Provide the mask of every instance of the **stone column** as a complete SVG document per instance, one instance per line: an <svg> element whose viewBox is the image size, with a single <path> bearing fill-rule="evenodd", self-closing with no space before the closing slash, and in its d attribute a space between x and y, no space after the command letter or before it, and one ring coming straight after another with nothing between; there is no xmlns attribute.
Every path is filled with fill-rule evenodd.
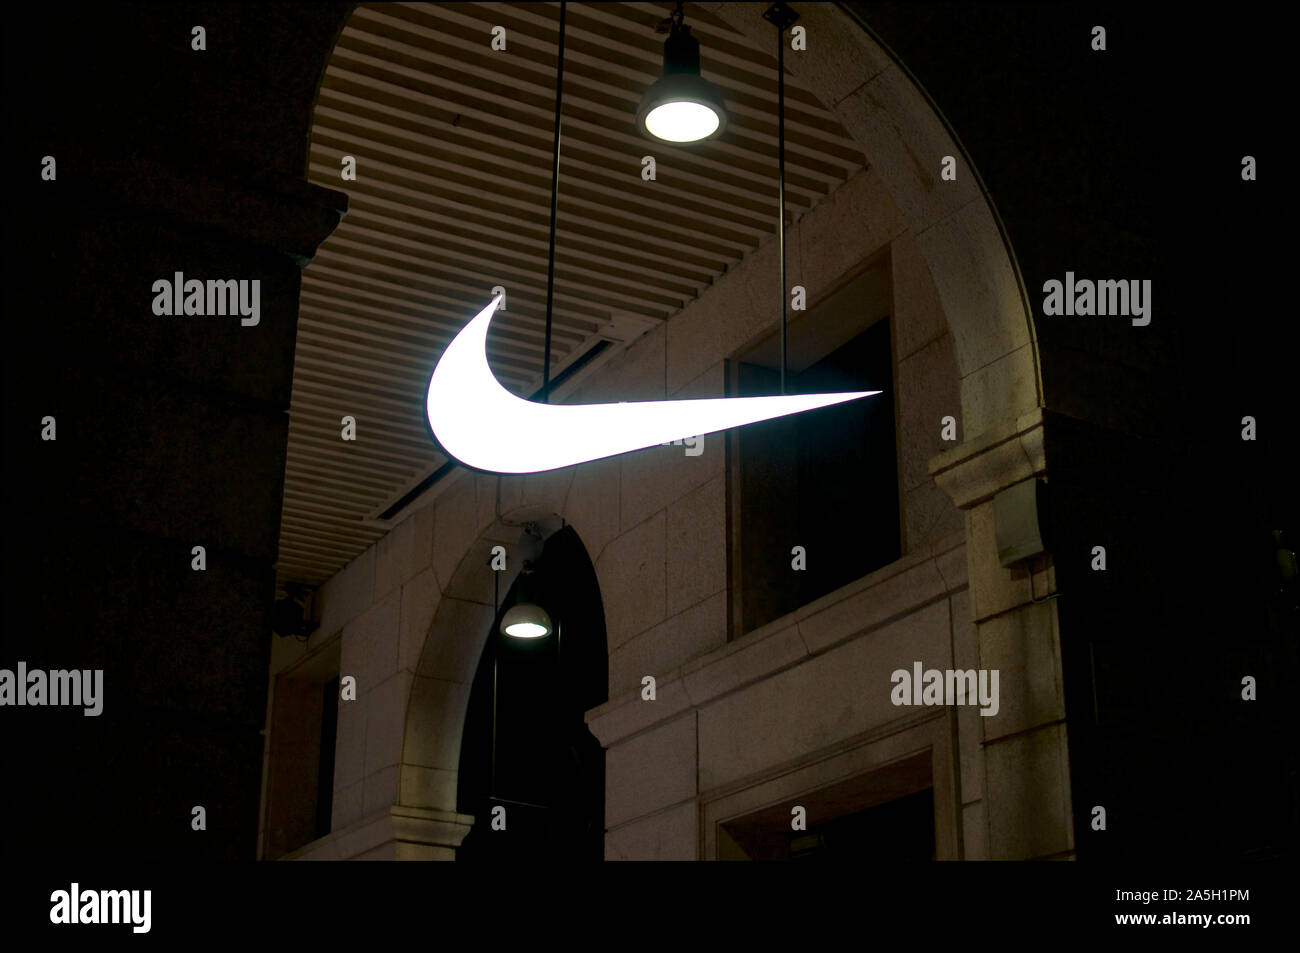
<svg viewBox="0 0 1300 953"><path fill-rule="evenodd" d="M1039 408L983 433L930 461L930 473L966 515L972 621L975 626L979 668L999 670L999 707L996 715L973 717L982 735L983 770L963 771L963 804L983 798L983 811L966 811L966 823L986 824L988 859L1072 858L1074 839L1055 575L1051 556L1039 540L1032 486L1023 485L1045 474L1044 415Z"/></svg>

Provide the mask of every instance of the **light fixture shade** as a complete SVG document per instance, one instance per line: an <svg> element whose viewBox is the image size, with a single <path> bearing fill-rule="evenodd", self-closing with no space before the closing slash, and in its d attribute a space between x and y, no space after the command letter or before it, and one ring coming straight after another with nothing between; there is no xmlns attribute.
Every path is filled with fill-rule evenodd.
<svg viewBox="0 0 1300 953"><path fill-rule="evenodd" d="M716 137L726 129L727 114L721 91L713 84L697 75L675 74L662 77L649 88L643 98L637 113L637 126L641 132L659 140L676 143L688 143Z"/></svg>
<svg viewBox="0 0 1300 953"><path fill-rule="evenodd" d="M648 89L639 106L636 118L637 128L643 134L662 141L681 143L700 141L721 135L727 124L727 111L720 89L700 76L699 45L686 26L677 26L665 43L663 75Z"/></svg>
<svg viewBox="0 0 1300 953"><path fill-rule="evenodd" d="M500 629L503 634L517 638L540 638L549 635L553 630L553 623L548 613L540 606L530 603L518 603L507 610L502 619Z"/></svg>

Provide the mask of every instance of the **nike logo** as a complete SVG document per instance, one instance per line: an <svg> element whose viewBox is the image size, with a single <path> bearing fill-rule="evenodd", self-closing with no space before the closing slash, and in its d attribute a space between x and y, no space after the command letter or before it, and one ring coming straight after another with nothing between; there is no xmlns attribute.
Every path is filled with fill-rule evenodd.
<svg viewBox="0 0 1300 953"><path fill-rule="evenodd" d="M487 329L501 299L497 297L476 315L447 346L430 379L426 406L429 423L442 448L464 465L484 471L513 474L543 472L814 409L881 393L876 391L805 395L696 399L570 405L537 403L514 396L499 384L486 361Z"/></svg>

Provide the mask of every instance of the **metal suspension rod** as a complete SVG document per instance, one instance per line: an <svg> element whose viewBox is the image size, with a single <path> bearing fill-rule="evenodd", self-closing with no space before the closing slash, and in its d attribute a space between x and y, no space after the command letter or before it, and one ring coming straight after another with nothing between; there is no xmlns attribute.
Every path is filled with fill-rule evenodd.
<svg viewBox="0 0 1300 953"><path fill-rule="evenodd" d="M488 797L493 798L495 791L496 772L498 701L497 692L498 661L495 641L497 634L496 627L498 623L499 607L499 573L493 569L494 585L494 605L493 630L489 635L489 640L493 648L493 670L492 693L490 773Z"/></svg>
<svg viewBox="0 0 1300 953"><path fill-rule="evenodd" d="M780 260L779 272L781 301L780 344L780 394L786 395L787 341L787 312L785 229L785 146L784 119L784 30L778 30L778 135L779 187L778 251Z"/></svg>
<svg viewBox="0 0 1300 953"><path fill-rule="evenodd" d="M543 369L542 402L549 403L552 332L553 293L554 283L559 164L561 132L561 113L566 11L566 3L561 0L560 12L556 85L552 183L551 196L548 271Z"/></svg>
<svg viewBox="0 0 1300 953"><path fill-rule="evenodd" d="M777 28L778 100L778 245L780 291L781 296L780 313L780 393L785 396L788 358L787 327L788 293L786 282L785 216L786 210L785 187L785 108L784 55L786 30L799 18L799 14L792 10L781 0L776 0L762 16Z"/></svg>

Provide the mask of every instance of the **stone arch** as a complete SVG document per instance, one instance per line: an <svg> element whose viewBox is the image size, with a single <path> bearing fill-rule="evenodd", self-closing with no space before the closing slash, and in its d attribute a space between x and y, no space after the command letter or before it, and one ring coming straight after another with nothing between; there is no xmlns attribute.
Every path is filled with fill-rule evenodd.
<svg viewBox="0 0 1300 953"><path fill-rule="evenodd" d="M436 505L434 527L446 527L450 536L460 527L459 538L440 538L438 545L460 555L454 562L447 559L444 582L435 559L433 578L438 591L414 626L424 634L405 713L398 790L399 806L454 813L461 742L471 685L494 615L494 578L488 565L492 547L499 544L513 554L525 520L549 520L557 528L562 520L577 532L594 563L598 551L591 549L596 529L583 514L584 508L575 500L576 521L565 519L575 470L571 469L513 478L470 473ZM519 571L517 561L508 557L508 570L499 576L500 596L504 598Z"/></svg>
<svg viewBox="0 0 1300 953"><path fill-rule="evenodd" d="M951 334L960 377L964 440L1033 412L1042 402L1038 351L1030 304L1016 263L993 206L972 163L934 105L907 72L855 17L833 4L800 4L800 17L817 55L789 54L784 58L789 72L832 111L855 140L901 212L910 234L914 235L938 293ZM762 16L766 3L698 3L761 50L772 48L774 29ZM946 155L957 157L959 173L956 182L939 180L940 161Z"/></svg>

